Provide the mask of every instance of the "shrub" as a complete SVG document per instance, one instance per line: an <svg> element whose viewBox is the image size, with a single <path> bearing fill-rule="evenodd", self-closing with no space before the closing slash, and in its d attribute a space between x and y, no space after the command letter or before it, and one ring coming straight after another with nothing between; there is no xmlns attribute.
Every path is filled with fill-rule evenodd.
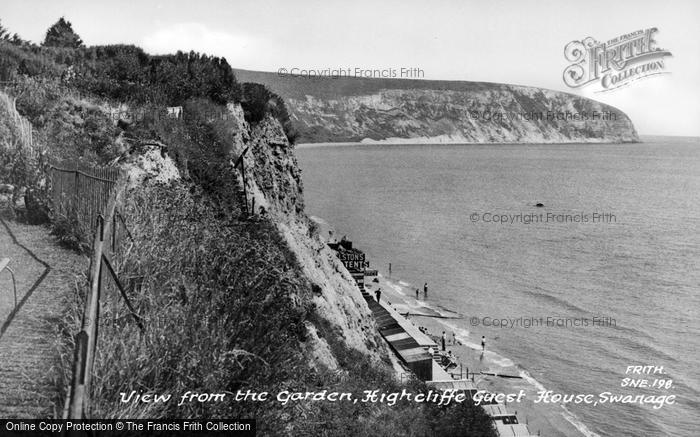
<svg viewBox="0 0 700 437"><path fill-rule="evenodd" d="M256 83L243 83L243 97L241 103L247 121L254 124L263 120L266 114L270 114L280 122L289 141L293 144L296 140L298 136L297 131L293 128L286 105L281 97L267 89L264 85Z"/></svg>
<svg viewBox="0 0 700 437"><path fill-rule="evenodd" d="M76 214L72 214L68 216L62 215L53 218L51 225L51 234L57 237L58 243L67 248L82 253L89 253L92 244L88 242L89 230L84 228Z"/></svg>
<svg viewBox="0 0 700 437"><path fill-rule="evenodd" d="M19 42L11 40L0 40L0 80L5 81L13 81L18 79L22 75L34 77L55 77L60 76L65 67L58 64L38 47L26 42Z"/></svg>

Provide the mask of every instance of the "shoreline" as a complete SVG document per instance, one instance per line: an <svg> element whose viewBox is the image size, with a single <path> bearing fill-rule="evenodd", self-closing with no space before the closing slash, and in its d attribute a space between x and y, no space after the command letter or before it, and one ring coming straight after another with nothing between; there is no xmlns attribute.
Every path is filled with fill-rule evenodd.
<svg viewBox="0 0 700 437"><path fill-rule="evenodd" d="M379 273L378 282L366 281L365 287L372 296L377 288L382 288L382 300L403 315L409 314L407 319L416 326L426 328L428 335L440 344L442 331L447 335L446 351L452 351L461 367L453 369L452 373L468 372L480 389L495 393L517 393L522 389L525 393L523 402L506 404L510 411L517 415L519 421L526 424L534 436L539 432L543 436L557 437L585 436L594 437L598 435L591 431L573 414L557 404L536 404L532 401L537 398L537 392L546 389L523 369L496 351L489 349L489 338L486 339L486 351L482 353L480 344L473 341L468 330L456 326L450 320L462 319L461 315L449 310L433 308L430 304L435 302L430 295L425 300L421 290L417 300L414 293L407 293L412 287L400 285L398 278L387 278ZM498 376L484 374L481 372L502 375ZM454 332L456 344L452 342Z"/></svg>
<svg viewBox="0 0 700 437"><path fill-rule="evenodd" d="M418 137L414 138L392 138L380 140L368 140L364 139L360 141L334 142L301 143L295 144L294 148L310 148L333 147L364 146L387 145L391 146L414 145L501 145L576 145L627 144L643 144L644 142L641 138L636 141L566 141L568 142L556 141L545 142L539 141L501 142L491 142L483 141L479 142L471 141L440 141L439 139L427 137Z"/></svg>
<svg viewBox="0 0 700 437"><path fill-rule="evenodd" d="M642 144L650 140L665 138L679 139L680 138L695 139L700 137L689 136L663 135L648 135L639 135L638 141L578 141L556 142L530 142L526 141L510 142L487 142L453 141L441 141L434 137L398 138L391 138L379 140L364 139L359 141L319 142L311 143L302 143L294 144L296 148L338 147L353 146L386 145L398 146L403 145L544 145L561 144L584 145L607 144Z"/></svg>

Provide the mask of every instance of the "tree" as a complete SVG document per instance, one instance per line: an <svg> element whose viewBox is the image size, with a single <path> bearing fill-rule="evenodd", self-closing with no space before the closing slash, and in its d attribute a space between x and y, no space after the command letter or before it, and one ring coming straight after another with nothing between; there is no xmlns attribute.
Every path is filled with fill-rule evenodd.
<svg viewBox="0 0 700 437"><path fill-rule="evenodd" d="M6 40L10 38L10 33L7 29L3 27L1 21L0 22L0 39L4 39Z"/></svg>
<svg viewBox="0 0 700 437"><path fill-rule="evenodd" d="M72 24L68 21L61 17L55 24L48 29L43 45L51 47L58 47L77 48L83 46L83 42L79 36L72 30Z"/></svg>

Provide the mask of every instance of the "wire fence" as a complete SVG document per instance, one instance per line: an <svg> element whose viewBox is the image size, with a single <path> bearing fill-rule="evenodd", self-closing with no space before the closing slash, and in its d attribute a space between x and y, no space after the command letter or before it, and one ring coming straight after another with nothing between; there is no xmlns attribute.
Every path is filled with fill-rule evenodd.
<svg viewBox="0 0 700 437"><path fill-rule="evenodd" d="M125 221L118 210L124 198L126 179L122 171L116 167L102 167L86 165L81 163L50 164L49 173L50 191L54 220L62 218L77 222L81 236L88 239L92 236L92 252L88 279L89 283L82 313L81 329L75 338L74 355L71 383L67 394L63 417L73 419L82 419L90 416L91 406L90 397L94 363L97 350L101 300L104 291L116 288L129 312L135 318L140 330L144 329L142 322L130 301L125 288L120 281L114 258L117 254L123 236L131 237Z"/></svg>
<svg viewBox="0 0 700 437"><path fill-rule="evenodd" d="M57 165L51 164L50 169L51 199L53 206L54 218L62 217L78 221L82 229L93 230L97 221L97 217L105 211L111 195L121 174L119 168L103 167L96 167L83 164Z"/></svg>
<svg viewBox="0 0 700 437"><path fill-rule="evenodd" d="M78 188L92 203L86 203L97 208L104 204L100 210L94 209L97 213L94 226L90 228L94 234L89 274L89 287L87 291L82 314L81 331L76 335L71 382L66 399L63 418L76 419L89 418L91 413L91 384L94 374L93 369L98 346L98 327L100 323L100 307L104 305L104 291L116 288L128 310L143 333L144 327L142 321L131 302L119 276L115 261L122 237L132 238L125 221L118 210L123 201L125 193L125 178L120 178L117 170L115 180L110 180L111 174L100 170L113 170L95 168L94 174L87 174L82 170L74 171L75 175L85 177L84 184L77 183ZM83 205L78 197L78 202L67 205L74 207ZM64 171L59 174L69 174ZM110 191L103 191L111 187Z"/></svg>

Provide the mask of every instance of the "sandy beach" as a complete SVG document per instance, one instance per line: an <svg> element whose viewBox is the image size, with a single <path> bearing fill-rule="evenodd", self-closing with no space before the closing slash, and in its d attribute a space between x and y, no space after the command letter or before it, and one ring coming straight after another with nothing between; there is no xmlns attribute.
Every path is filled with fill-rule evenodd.
<svg viewBox="0 0 700 437"><path fill-rule="evenodd" d="M580 435L596 435L591 433L582 432L580 423L574 426L577 420L559 405L532 402L538 397L537 391L545 389L510 360L489 349L489 343L494 341L487 338L486 351L482 353L480 343L481 333L471 333L455 327L454 321L463 316L445 309L436 307L431 295L439 291L430 291L426 300L423 295L422 287L420 287L418 300L415 294L416 287L402 282L395 278L390 279L380 275L377 282L367 281L365 286L372 295L379 286L382 290L382 300L392 305L400 314L408 314L408 318L414 325L426 328L429 334L440 344L442 332L445 331L447 339L446 349L454 354L461 365L450 372L459 374L461 369L464 375L468 372L480 389L495 393L519 393L521 389L526 394L521 402L507 404L509 411L517 415L519 421L526 424L533 435L570 437ZM501 375L516 376L516 378L486 375L481 372ZM453 344L453 332L456 342Z"/></svg>

